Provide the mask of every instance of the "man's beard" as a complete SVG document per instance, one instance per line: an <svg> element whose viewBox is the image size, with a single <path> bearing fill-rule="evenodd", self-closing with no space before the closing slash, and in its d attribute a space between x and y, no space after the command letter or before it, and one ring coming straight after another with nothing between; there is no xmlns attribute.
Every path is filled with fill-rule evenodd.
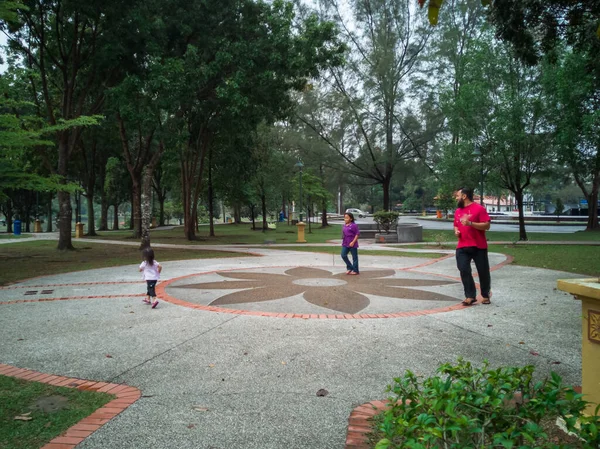
<svg viewBox="0 0 600 449"><path fill-rule="evenodd" d="M458 199L457 206L459 208L463 208L465 207L464 202L463 198L462 200L461 198L459 201Z"/></svg>

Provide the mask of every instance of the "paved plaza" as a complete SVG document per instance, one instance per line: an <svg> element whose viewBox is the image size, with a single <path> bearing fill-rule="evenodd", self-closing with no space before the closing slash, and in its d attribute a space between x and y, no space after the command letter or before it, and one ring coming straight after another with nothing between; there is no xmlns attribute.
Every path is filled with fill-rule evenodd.
<svg viewBox="0 0 600 449"><path fill-rule="evenodd" d="M581 384L581 350L580 303L556 288L556 279L580 277L566 273L511 265L503 254L491 254L493 296L491 305L460 306L463 296L452 250L440 259L360 255L361 276L346 276L340 257L325 254L247 247L210 247L240 251L239 258L192 260L165 262L158 290L161 302L155 310L142 303L145 287L135 265L32 278L0 289L0 363L68 377L125 384L140 389L142 397L78 445L82 449L121 449L204 448L221 449L344 448L350 411L358 405L386 397L385 386L407 369L428 376L442 363L455 361L460 355L476 363L488 359L493 366L534 364L540 377L556 370L568 384ZM35 267L24 267L28 273L35 273ZM318 390L326 390L326 396L317 396ZM246 257L249 251L262 257Z"/></svg>

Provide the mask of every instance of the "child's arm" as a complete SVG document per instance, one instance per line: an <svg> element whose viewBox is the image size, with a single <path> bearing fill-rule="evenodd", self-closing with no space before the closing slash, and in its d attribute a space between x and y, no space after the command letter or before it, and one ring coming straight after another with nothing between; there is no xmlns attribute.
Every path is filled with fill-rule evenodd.
<svg viewBox="0 0 600 449"><path fill-rule="evenodd" d="M139 272L142 272L143 271L145 266L145 262L142 262L139 267Z"/></svg>
<svg viewBox="0 0 600 449"><path fill-rule="evenodd" d="M161 273L162 269L162 265L158 264L158 272Z"/></svg>

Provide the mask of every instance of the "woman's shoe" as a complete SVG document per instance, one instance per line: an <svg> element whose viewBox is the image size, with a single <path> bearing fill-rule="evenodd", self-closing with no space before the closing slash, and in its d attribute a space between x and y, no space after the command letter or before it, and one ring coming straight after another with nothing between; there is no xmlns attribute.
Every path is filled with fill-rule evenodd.
<svg viewBox="0 0 600 449"><path fill-rule="evenodd" d="M359 275L359 272L355 272L353 271L348 274L352 275Z"/></svg>

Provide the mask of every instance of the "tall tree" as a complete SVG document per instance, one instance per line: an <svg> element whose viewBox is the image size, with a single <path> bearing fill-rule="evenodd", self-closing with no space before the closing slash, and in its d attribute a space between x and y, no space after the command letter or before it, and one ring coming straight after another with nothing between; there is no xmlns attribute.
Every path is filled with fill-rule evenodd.
<svg viewBox="0 0 600 449"><path fill-rule="evenodd" d="M547 110L550 114L555 136L555 144L560 162L568 166L588 205L588 220L586 230L599 230L598 209L598 201L600 186L600 79L597 75L600 71L597 54L575 49L566 51L560 55L556 64L548 64L544 73L544 83L548 96Z"/></svg>
<svg viewBox="0 0 600 449"><path fill-rule="evenodd" d="M101 113L104 102L104 90L93 88L99 84L111 86L121 77L123 67L135 58L136 46L134 42L138 32L134 15L129 14L141 5L138 1L124 2L109 0L101 2L24 0L18 14L21 24L17 26L2 24L3 28L8 30L9 45L12 51L21 56L26 65L38 73L31 77L32 90L40 95L35 97L46 120L54 127L57 156L53 172L60 177L61 184L66 184L69 171L69 163L81 137L82 127L63 126L63 122ZM59 207L59 233L58 250L72 249L71 236L71 226L72 214L69 190L62 189L58 191ZM89 120L87 124L94 124L95 120Z"/></svg>
<svg viewBox="0 0 600 449"><path fill-rule="evenodd" d="M421 61L420 57L432 31L420 16L412 14L412 0L354 0L349 3L354 15L352 20L344 16L343 7L335 0L325 1L326 14L336 19L343 31L350 49L345 69L332 69L330 82L336 93L325 107L338 103L338 111L320 113L309 107L301 119L330 144L352 168L353 173L381 184L383 189L383 208L388 211L390 204L389 192L394 169L401 160L414 156L427 139L424 132L426 126L418 121L411 110L406 90L413 74ZM337 128L347 130L347 137L337 142L331 131Z"/></svg>

